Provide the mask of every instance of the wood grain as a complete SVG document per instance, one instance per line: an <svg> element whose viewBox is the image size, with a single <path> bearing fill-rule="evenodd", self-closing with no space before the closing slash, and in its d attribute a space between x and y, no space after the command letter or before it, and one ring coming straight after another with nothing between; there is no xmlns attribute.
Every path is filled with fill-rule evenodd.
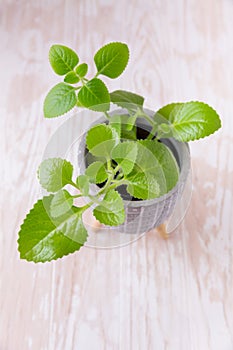
<svg viewBox="0 0 233 350"><path fill-rule="evenodd" d="M105 0L56 0L32 1L2 0L0 5L1 78L0 109L1 164L0 301L0 350L117 350L233 350L233 241L232 234L233 212L233 120L232 116L233 36L233 2L229 0L177 0L119 1ZM133 243L122 248L101 250L85 247L80 252L53 263L36 265L19 260L17 249L17 232L27 211L41 194L36 178L36 170L41 160L47 142L64 119L43 120L42 105L45 94L56 80L50 69L47 58L49 46L53 43L62 43L78 49L80 58L91 63L91 56L100 45L112 40L128 42L131 53L130 65L118 82L109 81L109 87L131 89L145 96L147 107L154 109L171 101L203 100L214 106L222 116L223 127L216 135L191 145L193 172L193 191L191 203L185 219L169 240L163 240L155 230ZM80 120L80 131L85 129L88 125L86 120Z"/></svg>

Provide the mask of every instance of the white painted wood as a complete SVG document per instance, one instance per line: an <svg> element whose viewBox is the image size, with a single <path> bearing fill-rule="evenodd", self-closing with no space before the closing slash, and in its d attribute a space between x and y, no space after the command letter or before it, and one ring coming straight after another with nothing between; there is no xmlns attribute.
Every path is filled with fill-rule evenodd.
<svg viewBox="0 0 233 350"><path fill-rule="evenodd" d="M1 169L0 272L0 350L118 350L207 350L233 350L233 240L232 236L233 210L233 158L232 78L233 74L232 52L233 48L233 2L228 0L150 1L62 0L41 1L7 0L0 2L1 81L0 105ZM113 88L123 87L145 95L148 108L156 108L170 101L203 100L214 106L222 116L224 126L215 136L191 145L194 187L191 203L185 219L169 240L163 240L155 230L134 243L119 249L103 250L84 248L78 253L56 262L42 265L20 261L17 251L17 232L26 213L41 193L36 178L36 170L41 160L46 143L64 119L43 120L42 105L45 94L56 80L50 69L47 59L48 47L53 43L63 43L79 50L80 59L91 62L90 56L103 44L113 40L124 41L129 44L131 52L130 64L122 77L108 84ZM87 127L87 120L80 120L80 131Z"/></svg>

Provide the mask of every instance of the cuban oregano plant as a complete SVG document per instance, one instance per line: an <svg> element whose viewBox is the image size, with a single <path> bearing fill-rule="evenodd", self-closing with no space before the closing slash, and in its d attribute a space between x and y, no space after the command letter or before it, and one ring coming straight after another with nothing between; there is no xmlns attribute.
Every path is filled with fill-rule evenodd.
<svg viewBox="0 0 233 350"><path fill-rule="evenodd" d="M83 223L82 216L87 209L91 208L94 216L100 223L110 226L117 226L123 224L125 220L124 202L118 189L123 187L134 200L145 200L157 198L167 193L176 185L179 178L179 168L173 153L161 140L172 137L181 142L187 142L205 137L215 132L221 125L220 118L214 109L205 103L196 101L181 103L172 103L160 108L151 118L144 108L144 98L132 92L121 90L110 92L102 80L103 76L112 79L119 77L126 68L129 58L129 50L126 44L118 42L114 42L101 47L94 56L96 72L91 78L87 78L88 66L85 62L81 62L76 52L66 46L54 45L49 50L49 61L55 73L63 77L63 81L54 86L47 95L44 102L44 117L51 118L61 116L75 107L86 108L98 112L102 112L106 119L105 123L95 125L88 130L86 137L86 146L90 156L85 172L75 178L73 166L68 160L57 158L45 159L38 168L38 177L41 185L49 194L37 201L24 220L19 233L18 245L21 258L29 261L42 262L54 260L79 250L86 242L88 233ZM144 118L150 126L150 130L144 138L138 137L136 122L138 118ZM124 109L124 113L117 113L110 117L109 112L111 103ZM81 204L76 204L79 198L83 199Z"/></svg>

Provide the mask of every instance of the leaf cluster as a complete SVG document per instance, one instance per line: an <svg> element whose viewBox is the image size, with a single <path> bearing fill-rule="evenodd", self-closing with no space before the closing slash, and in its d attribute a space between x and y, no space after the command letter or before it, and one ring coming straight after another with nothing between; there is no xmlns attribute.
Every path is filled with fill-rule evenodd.
<svg viewBox="0 0 233 350"><path fill-rule="evenodd" d="M78 53L67 47L62 45L54 45L50 48L49 55L49 59L51 66L56 74L64 76L64 81L57 84L50 90L44 101L44 114L46 118L51 118L59 116L66 113L76 105L91 109L92 110L105 112L109 110L110 106L110 94L105 84L100 78L101 75L114 79L120 76L124 70L128 62L129 56L129 51L126 44L118 42L114 42L106 45L99 49L94 56L94 62L97 70L95 75L91 79L87 79L88 66L85 62L80 64Z"/></svg>
<svg viewBox="0 0 233 350"><path fill-rule="evenodd" d="M90 156L85 173L74 178L73 165L65 159L55 158L46 159L41 164L38 170L38 178L41 185L49 194L38 201L27 215L21 227L18 240L20 257L29 261L42 262L54 260L78 250L85 244L88 234L82 219L83 214L87 209L91 208L96 219L104 225L115 226L123 224L125 220L125 212L124 203L120 193L123 186L133 200L148 200L160 197L167 193L176 185L179 178L179 167L171 150L163 143L163 139L172 137L179 141L184 142L195 140L208 136L220 128L221 122L217 112L211 107L203 102L195 101L180 103L171 103L161 108L151 117L144 108L144 97L129 91L121 90L109 92L101 76L114 79L120 76L126 67L129 59L129 49L125 43L115 42L106 45L99 49L94 56L94 62L97 74L87 79L88 65L84 62L80 62L78 54L68 47L61 45L53 45L49 52L49 61L55 73L63 77L63 81L54 86L49 92L44 101L44 114L47 119L59 116L77 106L103 112L106 118L106 123L96 125L89 129L86 136L86 146ZM145 137L139 138L138 133L138 118L142 118L149 124L149 130ZM123 109L124 113L109 114L110 102ZM75 199L81 197L84 205L77 205ZM97 192L93 195L91 188L95 183Z"/></svg>

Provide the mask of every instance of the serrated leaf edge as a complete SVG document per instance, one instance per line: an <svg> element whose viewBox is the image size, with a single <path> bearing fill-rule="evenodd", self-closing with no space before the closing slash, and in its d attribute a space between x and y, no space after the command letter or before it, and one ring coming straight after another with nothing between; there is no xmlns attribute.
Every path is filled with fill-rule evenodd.
<svg viewBox="0 0 233 350"><path fill-rule="evenodd" d="M39 261L35 262L35 261L31 259L27 259L27 258L21 256L21 253L19 249L20 243L20 238L21 240L20 234L22 230L23 225L24 225L27 220L28 217L35 208L35 207L39 202L44 200L44 198L48 198L53 196L54 195L50 195L48 196L44 196L44 197L36 201L33 206L29 211L24 219L22 224L20 225L20 229L18 235L19 236L17 241L18 245L18 251L20 255L20 259L21 259L25 260L29 262L33 262L35 264L42 263L42 264L61 259L64 257L74 253L75 252L80 250L84 245L86 241L85 241L83 245L80 244L80 247L73 252L65 254L60 257L54 258L52 258L46 261ZM66 236L69 240L73 241L72 239L67 236Z"/></svg>
<svg viewBox="0 0 233 350"><path fill-rule="evenodd" d="M100 50L103 48L108 46L112 44L122 44L126 45L128 52L128 60L126 65L123 70L118 77L114 78L113 78L106 76L107 77L111 79L115 79L119 77L125 70L129 62L130 58L130 52L127 44L120 42L112 42L108 43L103 46L98 50L94 56L95 58L95 56L98 52ZM102 74L101 71L98 71L98 74ZM108 65L112 62L112 61L108 63ZM96 66L97 70L99 69ZM104 67L105 69L107 65ZM103 70L103 68L101 69Z"/></svg>
<svg viewBox="0 0 233 350"><path fill-rule="evenodd" d="M110 102L110 95L106 85L101 79L97 78L94 78L90 80L86 83L88 84L83 85L81 89L79 90L78 94L79 96L79 92L80 93L82 89L86 88L90 94L96 98L97 100L101 102L98 96L95 94L93 92L87 85L94 80L98 80L99 81L105 86L106 90L108 93L109 97L109 101L104 103L105 104L110 104L111 100ZM86 108L90 108L90 109L102 103L100 103L98 104L92 105L88 107L84 107Z"/></svg>
<svg viewBox="0 0 233 350"><path fill-rule="evenodd" d="M36 173L37 175L38 180L42 188L44 188L47 192L51 193L55 193L59 191L53 191L55 192L49 191L47 191L47 189L43 187L43 186L40 181L39 173L42 163L46 161L57 160L62 160L63 162L64 164L64 162L69 163L70 166L71 164L72 170L72 176L73 174L73 170L74 172L73 166L71 162L65 159L58 157L54 157L50 158L47 158L43 160L42 161L39 165L39 166ZM61 188L61 189L65 187L65 185Z"/></svg>
<svg viewBox="0 0 233 350"><path fill-rule="evenodd" d="M182 102L172 102L160 108L155 114L156 117L156 115L162 108L173 105L180 105L190 103L200 103L208 107L213 111L215 112L218 117L219 123L219 128L209 134L205 135L206 136L201 136L197 138L191 138L187 140L184 140L181 138L176 137L173 132L173 137L177 140L181 142L184 142L197 141L201 139L203 139L212 135L216 133L222 126L222 122L219 115L215 109L207 103L201 101L193 100L192 101ZM169 123L171 127L174 125L174 124L164 117L162 118L166 119ZM197 122L201 123L200 121ZM187 123L188 125L188 122Z"/></svg>
<svg viewBox="0 0 233 350"><path fill-rule="evenodd" d="M92 164L101 163L102 163L105 168L105 163L104 163L100 161L95 161L90 164L88 165L91 166ZM95 184L100 184L107 180L108 176L107 171L106 174L107 175L106 179L101 182L95 182ZM92 178L91 177L87 175L88 178ZM105 169L106 171L106 168Z"/></svg>
<svg viewBox="0 0 233 350"><path fill-rule="evenodd" d="M52 117L47 117L45 114L45 101L47 97L47 96L54 87L60 84L64 84L68 86L71 86L75 91L75 88L71 85L65 82L61 82L57 84L52 87L48 92L45 97L43 107L43 113L45 118L48 119L52 119L57 118L61 116L63 116L71 112L71 110L72 110L76 107L77 103L77 101L74 106L69 109L68 111ZM77 100L77 96L75 93L76 97L76 102Z"/></svg>
<svg viewBox="0 0 233 350"><path fill-rule="evenodd" d="M49 61L52 68L54 70L51 63L51 52L50 54L51 49L55 47L55 46L62 47L63 47L72 51L74 52L72 53L75 53L78 59L77 65L79 62L79 57L77 53L72 49L71 48L64 45L58 44L53 44L50 48L48 56ZM74 69L72 68L64 61L62 57L60 57L66 66L69 70L70 71L64 74L61 74L57 73L54 71L57 75L62 76L68 73Z"/></svg>

